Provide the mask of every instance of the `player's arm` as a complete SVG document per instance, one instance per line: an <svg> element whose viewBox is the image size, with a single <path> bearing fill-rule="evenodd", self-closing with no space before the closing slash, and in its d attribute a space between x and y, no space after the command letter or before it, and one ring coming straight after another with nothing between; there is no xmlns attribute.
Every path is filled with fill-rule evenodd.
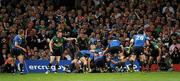
<svg viewBox="0 0 180 81"><path fill-rule="evenodd" d="M145 36L146 44L148 47L150 45L149 38L150 37Z"/></svg>
<svg viewBox="0 0 180 81"><path fill-rule="evenodd" d="M27 52L26 49L20 46L16 40L15 42L15 47L22 49L24 52Z"/></svg>
<svg viewBox="0 0 180 81"><path fill-rule="evenodd" d="M50 52L53 52L52 45L53 47L53 39L51 39L50 43L49 41L49 46Z"/></svg>
<svg viewBox="0 0 180 81"><path fill-rule="evenodd" d="M90 52L94 53L96 51L94 50L90 50Z"/></svg>
<svg viewBox="0 0 180 81"><path fill-rule="evenodd" d="M108 51L109 47L109 44L104 51L103 53L106 53Z"/></svg>
<svg viewBox="0 0 180 81"><path fill-rule="evenodd" d="M77 39L75 38L65 38L64 36L64 39L68 41L75 40Z"/></svg>
<svg viewBox="0 0 180 81"><path fill-rule="evenodd" d="M78 52L80 51L80 47L79 49L80 46L79 43L80 45L79 40L79 38L77 38L75 44Z"/></svg>
<svg viewBox="0 0 180 81"><path fill-rule="evenodd" d="M123 45L120 45L122 52L120 53L124 54L124 49Z"/></svg>
<svg viewBox="0 0 180 81"><path fill-rule="evenodd" d="M130 46L128 47L132 47L134 42L134 39L131 39L130 42Z"/></svg>
<svg viewBox="0 0 180 81"><path fill-rule="evenodd" d="M149 46L150 45L149 40L146 40L146 45Z"/></svg>

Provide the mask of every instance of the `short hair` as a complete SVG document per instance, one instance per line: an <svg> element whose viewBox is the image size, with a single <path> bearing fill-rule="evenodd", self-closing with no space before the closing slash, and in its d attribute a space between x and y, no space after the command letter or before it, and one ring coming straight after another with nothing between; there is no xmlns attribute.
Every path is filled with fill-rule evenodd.
<svg viewBox="0 0 180 81"><path fill-rule="evenodd" d="M138 33L139 34L143 34L144 33L143 30L139 30Z"/></svg>
<svg viewBox="0 0 180 81"><path fill-rule="evenodd" d="M22 29L21 28L18 32L18 34L21 34L19 35L24 34L24 30Z"/></svg>
<svg viewBox="0 0 180 81"><path fill-rule="evenodd" d="M61 33L62 33L62 30L58 30L56 33L56 34Z"/></svg>

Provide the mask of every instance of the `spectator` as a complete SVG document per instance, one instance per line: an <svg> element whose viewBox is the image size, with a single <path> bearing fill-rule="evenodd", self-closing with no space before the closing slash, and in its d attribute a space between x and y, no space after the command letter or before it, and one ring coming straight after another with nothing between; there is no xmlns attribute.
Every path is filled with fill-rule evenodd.
<svg viewBox="0 0 180 81"><path fill-rule="evenodd" d="M13 59L11 55L12 54L7 54L7 59L6 59L4 64L5 70L5 72L10 73L11 73L11 69L12 69L11 65L13 64Z"/></svg>
<svg viewBox="0 0 180 81"><path fill-rule="evenodd" d="M43 49L47 48L47 39L46 30L42 29L41 29L39 34L37 34L37 45L38 49Z"/></svg>
<svg viewBox="0 0 180 81"><path fill-rule="evenodd" d="M77 0L71 1L72 3L75 1L75 6L69 4L65 1L57 0L40 0L38 1L34 0L28 1L30 0L20 0L16 1L8 0L2 0L0 6L0 39L6 38L7 42L5 46L3 43L1 47L4 45L3 51L4 53L8 54L9 50L8 46L11 46L12 40L17 33L18 29L23 29L27 31L25 33L29 54L26 58L35 60L40 59L48 59L49 54L49 50L47 50L48 46L47 44L50 40L56 33L57 30L62 30L65 37L72 37L78 39L78 46L80 50L88 49L89 43L95 43L100 40L103 48L106 48L108 44L108 40L114 35L119 38L122 43L126 40L131 39L134 34L136 34L139 29L145 29L146 35L158 41L158 43L164 50L163 46L166 45L169 50L168 53L174 55L176 47L180 47L179 43L180 43L179 39L180 35L179 31L180 22L179 24L180 14L180 5L178 4L179 0L173 0L169 1L165 0L145 0L147 1L139 0L87 0L89 1L83 0ZM71 47L68 52L73 59L74 54L77 50L75 49L76 47L73 41L66 43ZM35 50L37 46L37 52ZM85 38L85 40L80 40Z"/></svg>
<svg viewBox="0 0 180 81"><path fill-rule="evenodd" d="M175 46L174 51L171 55L172 63L175 64L179 64L180 62L179 58L180 60L180 52L178 48L176 47Z"/></svg>
<svg viewBox="0 0 180 81"><path fill-rule="evenodd" d="M26 37L27 45L30 49L34 49L34 47L37 47L37 36L36 36L34 31L30 31L29 34L30 35Z"/></svg>
<svg viewBox="0 0 180 81"><path fill-rule="evenodd" d="M163 7L162 13L166 13L171 12L173 15L175 12L175 11L173 7L171 6L170 5L169 1L166 5L166 6Z"/></svg>

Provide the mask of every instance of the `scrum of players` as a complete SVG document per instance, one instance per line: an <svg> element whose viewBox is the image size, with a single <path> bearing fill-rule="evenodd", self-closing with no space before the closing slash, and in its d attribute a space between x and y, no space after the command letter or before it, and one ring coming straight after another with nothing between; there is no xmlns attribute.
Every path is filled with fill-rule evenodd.
<svg viewBox="0 0 180 81"><path fill-rule="evenodd" d="M122 43L115 35L111 37L111 38L108 42L107 48L103 49L101 40L97 40L93 43L88 43L88 38L86 38L85 34L81 34L79 38L77 38L77 45L79 52L75 54L74 60L71 61L71 64L66 66L66 68L65 72L69 73L72 72L78 73L81 72L134 72L134 63L135 61L139 61L140 69L140 71L150 71L150 68L154 62L158 65L160 61L161 50L157 43L154 39L148 37L143 30L139 30L132 38L131 40L125 40L125 42L123 45ZM129 63L131 64L127 66L125 63L127 61L131 62Z"/></svg>
<svg viewBox="0 0 180 81"><path fill-rule="evenodd" d="M67 38L63 37L62 32L63 31L58 31L56 35L51 40L49 44L50 53L51 53L49 62L48 69L46 72L47 75L50 71L51 66L53 61L56 60L56 70L55 72L57 73L58 66L61 57L65 49L65 45L66 41L70 41L75 40L76 42L75 46L77 47L78 52L74 54L74 59L72 60L70 65L66 65L65 68L66 66L65 72L69 72L67 73L73 72L77 73L82 72L131 72L135 71L134 68L134 63L137 59L139 61L140 69L140 71L149 71L151 66L155 59L157 64L160 62L161 50L157 43L154 39L147 37L147 36L143 30L139 30L132 38L131 40L125 40L124 44L114 35L111 36L110 40L108 40L108 44L107 47L103 47L102 44L102 40L98 39L94 40L94 42L89 42L89 40L85 34L81 33L78 38ZM20 73L24 74L23 73L23 66L24 52L25 54L26 50L24 47L23 39L24 33L22 29L17 36L13 39L12 51L11 51L15 60L17 60L16 59L20 61ZM126 60L127 61L131 62L129 66L125 65ZM12 72L14 72L15 66L15 64L12 64Z"/></svg>

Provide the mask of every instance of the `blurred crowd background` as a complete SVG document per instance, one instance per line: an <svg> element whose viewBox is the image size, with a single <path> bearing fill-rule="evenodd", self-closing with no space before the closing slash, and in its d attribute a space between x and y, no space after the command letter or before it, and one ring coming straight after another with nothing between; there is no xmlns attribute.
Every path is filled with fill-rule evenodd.
<svg viewBox="0 0 180 81"><path fill-rule="evenodd" d="M63 37L70 37L77 38L83 33L88 40L89 43L86 47L88 48L90 44L94 43L96 40L101 41L102 48L106 48L108 41L113 35L120 39L123 45L132 38L132 37L139 29L143 29L147 36L157 41L159 46L162 50L162 58L168 58L172 60L172 62L177 64L180 63L180 3L179 5L180 0L0 0L0 52L1 64L3 64L10 55L10 50L13 37L17 34L18 29L23 29L26 31L25 36L28 53L26 55L26 59L35 60L49 60L49 48L48 44L51 38L55 35L57 30L63 30ZM66 49L61 59L70 60L74 59L74 53L78 51L74 41L68 41L66 44Z"/></svg>

